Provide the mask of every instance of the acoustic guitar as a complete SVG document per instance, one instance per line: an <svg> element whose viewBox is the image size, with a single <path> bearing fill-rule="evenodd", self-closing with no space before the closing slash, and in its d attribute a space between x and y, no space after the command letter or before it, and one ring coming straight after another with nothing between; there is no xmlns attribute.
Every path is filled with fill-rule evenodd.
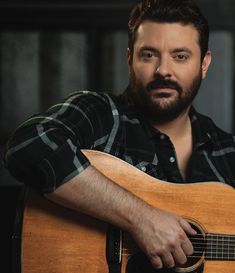
<svg viewBox="0 0 235 273"><path fill-rule="evenodd" d="M113 156L97 151L83 150L93 165L107 177L145 201L155 207L174 212L188 220L197 231L197 235L190 238L194 247L194 253L188 259L187 264L175 268L173 272L222 273L235 273L235 192L233 188L222 183L214 182L179 184L170 183L158 180L146 174L125 162ZM62 207L34 193L30 193L26 199L22 221L21 237L19 250L21 273L109 273L107 258L107 232L109 225L103 222L82 214ZM116 260L120 267L120 273L139 273L135 266L142 254L128 233L120 231L115 250ZM150 273L145 268L142 273Z"/></svg>

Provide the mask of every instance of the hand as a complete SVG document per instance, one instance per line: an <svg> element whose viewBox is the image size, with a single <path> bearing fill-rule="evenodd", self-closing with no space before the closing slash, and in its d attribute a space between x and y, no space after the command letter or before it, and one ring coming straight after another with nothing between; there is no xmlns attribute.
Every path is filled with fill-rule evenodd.
<svg viewBox="0 0 235 273"><path fill-rule="evenodd" d="M131 232L140 248L144 251L147 256L155 269L160 269L164 266L170 268L174 267L177 264L184 264L187 260L187 256L193 254L193 248L192 244L186 235L195 235L196 231L192 228L188 222L182 218L172 213L158 209L153 208L149 207L141 216L141 219L138 223L136 227Z"/></svg>

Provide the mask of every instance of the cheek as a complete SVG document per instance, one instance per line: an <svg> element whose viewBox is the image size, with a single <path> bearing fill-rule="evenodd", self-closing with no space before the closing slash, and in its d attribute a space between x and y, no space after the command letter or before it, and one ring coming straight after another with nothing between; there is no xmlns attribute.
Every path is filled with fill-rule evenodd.
<svg viewBox="0 0 235 273"><path fill-rule="evenodd" d="M149 83L149 81L151 81L153 77L153 75L152 70L148 67L150 66L146 66L140 65L142 66L137 66L133 67L133 71L134 71L137 82L141 82L143 84Z"/></svg>
<svg viewBox="0 0 235 273"><path fill-rule="evenodd" d="M178 81L182 86L186 87L190 86L192 82L199 73L200 71L200 66L199 65L195 66L187 67L187 68L180 71L178 71L177 75Z"/></svg>

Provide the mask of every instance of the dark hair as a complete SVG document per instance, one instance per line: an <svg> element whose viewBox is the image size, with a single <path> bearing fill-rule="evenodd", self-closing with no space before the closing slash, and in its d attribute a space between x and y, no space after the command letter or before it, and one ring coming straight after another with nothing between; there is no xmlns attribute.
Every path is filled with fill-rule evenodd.
<svg viewBox="0 0 235 273"><path fill-rule="evenodd" d="M199 43L201 51L201 59L203 59L205 55L208 50L209 32L209 27L208 23L206 19L201 12L198 6L191 0L141 0L134 6L130 14L128 25L128 46L130 50L132 59L133 55L133 51L134 45L136 38L136 33L138 28L142 22L148 20L156 22L165 23L181 23L185 25L191 24L198 30L199 36Z"/></svg>

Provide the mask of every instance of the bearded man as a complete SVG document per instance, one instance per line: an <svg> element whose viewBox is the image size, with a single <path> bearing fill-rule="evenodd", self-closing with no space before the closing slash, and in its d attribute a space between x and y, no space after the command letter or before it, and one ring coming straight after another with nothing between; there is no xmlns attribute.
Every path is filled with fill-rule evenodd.
<svg viewBox="0 0 235 273"><path fill-rule="evenodd" d="M6 164L10 171L17 179L41 192L49 199L64 206L102 220L130 233L147 258L155 269L167 270L186 263L187 257L193 253L194 249L189 237L197 233L185 219L171 212L152 206L108 178L93 166L81 150L90 149L101 151L115 156L129 163L154 178L175 183L214 181L235 185L235 170L232 166L235 158L235 145L233 136L222 131L207 117L200 114L193 108L192 103L200 87L201 81L205 79L211 60L211 53L208 47L209 31L208 22L192 0L142 0L134 6L131 12L128 27L128 47L129 85L123 94L116 96L109 94L84 91L74 93L61 103L50 108L47 112L34 116L19 127L9 141L6 156Z"/></svg>

